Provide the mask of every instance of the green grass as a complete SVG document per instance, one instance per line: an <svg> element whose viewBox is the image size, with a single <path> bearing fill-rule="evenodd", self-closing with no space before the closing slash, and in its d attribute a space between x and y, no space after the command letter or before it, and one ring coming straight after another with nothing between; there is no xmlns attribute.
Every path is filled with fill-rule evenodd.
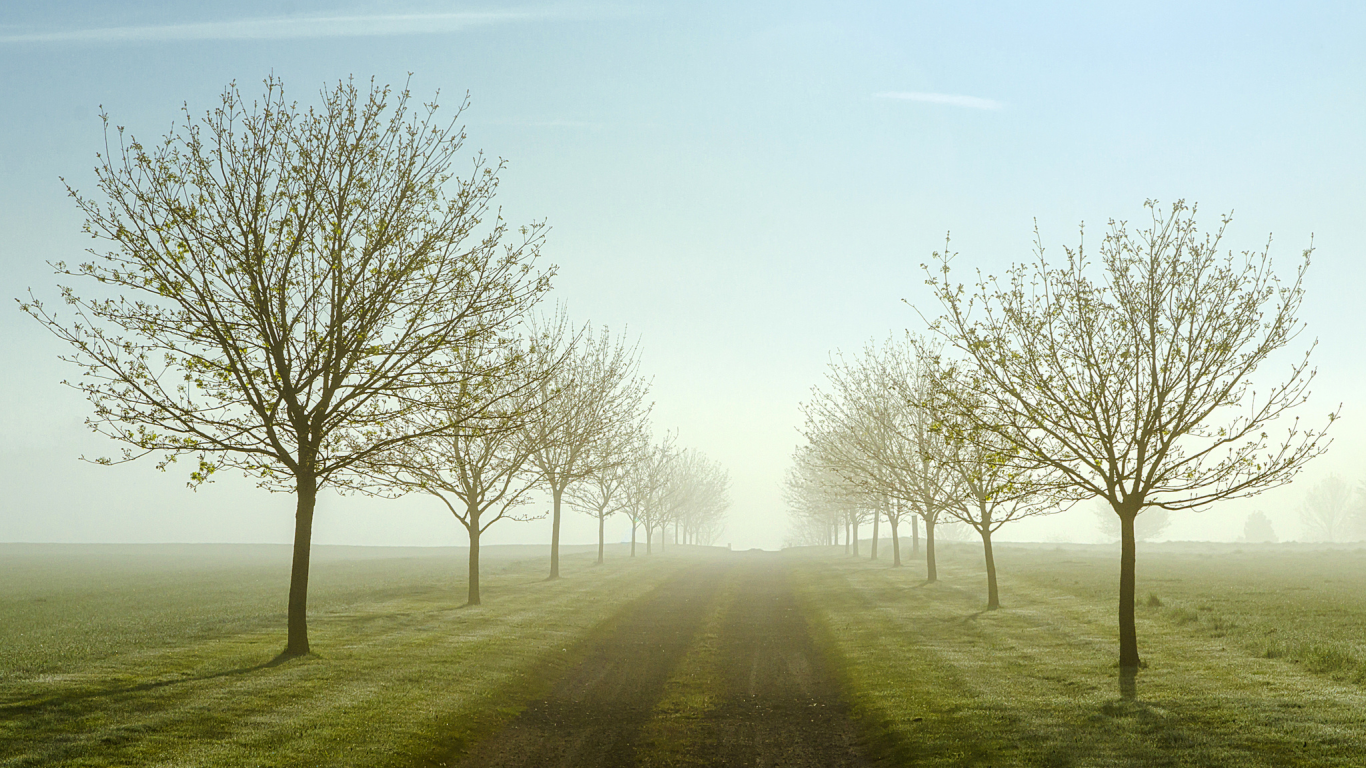
<svg viewBox="0 0 1366 768"><path fill-rule="evenodd" d="M544 583L545 558L490 548L484 558L484 606L464 608L463 556L450 550L316 549L310 589L310 634L315 656L271 665L284 643L284 604L288 575L288 550L282 547L71 547L6 545L0 548L0 766L161 766L440 765L463 745L511 716L575 658L576 642L688 561L674 556L628 559L618 550L599 568L588 551L564 556L561 581Z"/></svg>
<svg viewBox="0 0 1366 768"><path fill-rule="evenodd" d="M1358 766L1366 764L1366 688L1361 683L1362 629L1366 624L1366 553L1347 550L1310 551L1304 548L1156 545L1139 549L1139 648L1148 666L1137 677L1137 701L1119 698L1116 613L1118 553L1109 548L998 546L1003 610L986 612L979 550L967 545L947 546L940 556L940 584L925 584L921 561L898 569L832 555L792 554L804 604L828 654L841 671L858 715L879 750L908 765L1059 766Z"/></svg>

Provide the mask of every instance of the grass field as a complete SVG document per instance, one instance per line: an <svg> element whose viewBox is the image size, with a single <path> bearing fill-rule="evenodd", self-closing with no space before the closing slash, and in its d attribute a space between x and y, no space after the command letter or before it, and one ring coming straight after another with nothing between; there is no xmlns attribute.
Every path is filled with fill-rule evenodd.
<svg viewBox="0 0 1366 768"><path fill-rule="evenodd" d="M1139 547L1139 648L1148 666L1137 677L1137 701L1119 698L1116 613L1118 552L1109 547L997 545L1003 610L986 613L979 547L959 543L940 550L940 583L925 584L922 561L898 569L828 553L792 552L804 605L832 660L840 667L850 696L872 739L899 764L1010 766L1366 766L1366 590L1366 550L1314 550L1298 546L1150 545Z"/></svg>
<svg viewBox="0 0 1366 768"><path fill-rule="evenodd" d="M0 545L0 766L167 766L438 765L465 741L510 716L572 660L577 640L689 561L673 557L627 559L623 550L609 551L609 563L597 568L589 551L571 552L562 559L562 580L545 583L546 559L537 548L486 548L484 555L484 606L464 608L463 552L446 549L315 548L310 595L310 635L316 655L272 666L283 645L289 562L288 547L222 546L90 546Z"/></svg>

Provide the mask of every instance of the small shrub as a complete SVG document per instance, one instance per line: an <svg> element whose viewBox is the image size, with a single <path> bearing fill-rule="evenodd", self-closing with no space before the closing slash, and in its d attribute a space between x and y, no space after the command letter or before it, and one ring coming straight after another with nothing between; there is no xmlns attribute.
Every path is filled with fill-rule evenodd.
<svg viewBox="0 0 1366 768"><path fill-rule="evenodd" d="M1154 593L1150 593L1146 601L1146 606L1153 608L1161 607L1163 604L1160 598Z"/></svg>

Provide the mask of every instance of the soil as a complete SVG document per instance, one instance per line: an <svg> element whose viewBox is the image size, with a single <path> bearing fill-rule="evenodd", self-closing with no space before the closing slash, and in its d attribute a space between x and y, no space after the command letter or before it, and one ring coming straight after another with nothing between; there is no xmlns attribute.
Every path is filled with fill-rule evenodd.
<svg viewBox="0 0 1366 768"><path fill-rule="evenodd" d="M725 766L871 766L863 756L856 730L835 678L819 654L798 605L781 557L773 553L739 553L683 571L634 604L591 642L582 662L569 670L546 697L529 705L519 716L475 746L459 764L468 768L526 766L571 768L658 765L643 750L642 730L650 721L671 674L693 644L724 583L737 578L738 588L721 621L717 645L720 690L712 691L716 703L687 728L686 764Z"/></svg>

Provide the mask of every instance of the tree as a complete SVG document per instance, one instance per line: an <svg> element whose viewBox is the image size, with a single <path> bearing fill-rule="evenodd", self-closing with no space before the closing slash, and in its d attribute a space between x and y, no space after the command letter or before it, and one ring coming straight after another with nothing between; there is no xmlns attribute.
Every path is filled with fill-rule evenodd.
<svg viewBox="0 0 1366 768"><path fill-rule="evenodd" d="M1003 280L980 275L971 291L950 281L951 253L936 253L927 279L945 312L932 326L973 365L964 382L984 410L962 409L976 429L997 433L1026 459L1059 472L1059 490L1078 498L1099 496L1108 502L1122 525L1119 612L1121 692L1131 696L1133 673L1140 665L1134 622L1135 520L1143 509L1196 510L1219 500L1252 495L1287 482L1327 446L1322 430L1302 429L1297 420L1287 426L1284 440L1272 441L1265 430L1306 401L1312 374L1308 348L1283 379L1253 396L1253 377L1260 365L1298 336L1303 277L1312 249L1307 250L1293 280L1283 285L1274 274L1267 250L1220 256L1219 247L1228 216L1213 235L1199 235L1193 209L1178 201L1166 215L1150 200L1151 226L1131 234L1125 222L1112 222L1100 248L1101 275L1095 280L1084 247L1068 248L1061 268L1048 265L1036 230L1036 262L1012 267Z"/></svg>
<svg viewBox="0 0 1366 768"><path fill-rule="evenodd" d="M722 520L729 506L729 475L723 468L694 448L680 453L673 465L671 476L671 491L668 495L668 520L675 525L676 543L711 543L715 535L721 530Z"/></svg>
<svg viewBox="0 0 1366 768"><path fill-rule="evenodd" d="M1250 514L1245 522L1243 535L1240 540L1251 543L1275 543L1280 540L1273 528L1271 521L1263 511L1259 510Z"/></svg>
<svg viewBox="0 0 1366 768"><path fill-rule="evenodd" d="M986 407L980 403L970 403L958 384L959 374L954 366L941 366L936 356L925 361L935 382L931 388L934 394L922 404L952 449L942 454L958 477L960 493L945 510L950 517L972 528L982 540L988 592L987 610L999 609L999 592L992 540L993 534L1008 522L1060 512L1058 498L1048 491L1056 485L1048 475L1047 468L1021 459L1016 448L997 433L975 429L971 422L957 417L954 411L966 408L984 417Z"/></svg>
<svg viewBox="0 0 1366 768"><path fill-rule="evenodd" d="M613 339L605 327L596 335L587 327L573 334L562 310L538 335L547 341L538 348L542 358L562 361L552 366L554 373L540 385L545 393L543 399L548 403L546 416L528 423L527 440L536 447L531 459L552 497L552 528L550 580L559 578L559 545L563 497L568 487L629 460L629 456L614 452L612 448L626 444L621 435L630 433L648 415L649 405L643 402L649 384L637 376L638 348Z"/></svg>
<svg viewBox="0 0 1366 768"><path fill-rule="evenodd" d="M1347 541L1353 533L1353 518L1356 510L1352 508L1352 488L1338 475L1330 475L1308 489L1300 509L1300 519L1310 540L1336 542Z"/></svg>
<svg viewBox="0 0 1366 768"><path fill-rule="evenodd" d="M57 274L91 279L106 296L91 299L63 286L62 299L74 316L65 320L35 299L21 306L74 349L65 357L85 374L74 385L95 407L88 426L128 445L115 463L158 452L162 469L182 455L193 455L192 487L225 468L238 469L270 490L296 493L296 519L289 601L287 655L308 653L306 606L311 532L316 498L321 488L354 489L366 481L354 471L371 456L430 434L455 430L478 406L424 432L406 432L404 415L426 408L430 389L488 375L448 364L446 351L466 345L493 345L548 289L551 270L536 271L544 226L523 226L508 243L508 227L491 207L502 166L476 156L468 178L455 178L450 166L462 149L461 106L449 122L439 122L436 103L413 109L408 92L373 86L364 94L350 80L322 93L322 105L305 111L285 99L281 81L269 77L262 101L247 103L234 85L225 89L221 105L196 122L189 114L158 143L145 146L119 129L112 148L106 115L106 149L97 162L98 198L69 191L87 218L85 230L105 247L76 268L54 263Z"/></svg>
<svg viewBox="0 0 1366 768"><path fill-rule="evenodd" d="M908 509L925 520L927 581L934 582L938 578L933 535L943 513L961 493L948 458L953 447L936 425L936 417L926 405L932 396L933 372L916 339L898 340L893 336L880 349L871 343L850 361L837 354L828 368L829 390L813 389L813 399L803 406L806 417L804 431L813 449L811 456L845 479L848 503L841 505L850 522L868 513L884 510L889 500L903 502L895 505L894 538L902 509ZM894 562L899 562L899 542L894 553Z"/></svg>
<svg viewBox="0 0 1366 768"><path fill-rule="evenodd" d="M481 537L492 525L504 519L527 521L536 517L513 513L540 479L530 468L530 458L537 446L527 440L526 422L543 416L547 404L536 399L543 391L536 385L551 372L526 368L528 358L518 350L507 350L501 367L480 361L476 352L464 351L462 363L467 370L497 370L500 374L477 381L461 381L457 387L436 387L427 408L409 415L408 432L428 436L394 447L366 462L382 494L425 493L441 501L466 531L469 544L467 559L467 605L481 605L480 572ZM478 419L462 418L472 402L484 403ZM434 426L460 420L464 427L454 431L438 431Z"/></svg>
<svg viewBox="0 0 1366 768"><path fill-rule="evenodd" d="M649 440L643 435L646 426L642 420L635 433L624 429L616 440L605 446L608 460L592 462L600 467L576 485L566 487L565 495L572 505L595 517L598 523L598 553L596 563L600 565L604 563L606 518L624 510L628 504L627 487L633 467L639 456L638 452L646 449Z"/></svg>
<svg viewBox="0 0 1366 768"><path fill-rule="evenodd" d="M634 459L630 462L624 489L624 504L622 510L631 523L631 557L636 557L637 531L651 519L652 511L660 502L660 496L664 494L669 480L670 464L675 454L675 435L667 433L662 440L634 453Z"/></svg>

